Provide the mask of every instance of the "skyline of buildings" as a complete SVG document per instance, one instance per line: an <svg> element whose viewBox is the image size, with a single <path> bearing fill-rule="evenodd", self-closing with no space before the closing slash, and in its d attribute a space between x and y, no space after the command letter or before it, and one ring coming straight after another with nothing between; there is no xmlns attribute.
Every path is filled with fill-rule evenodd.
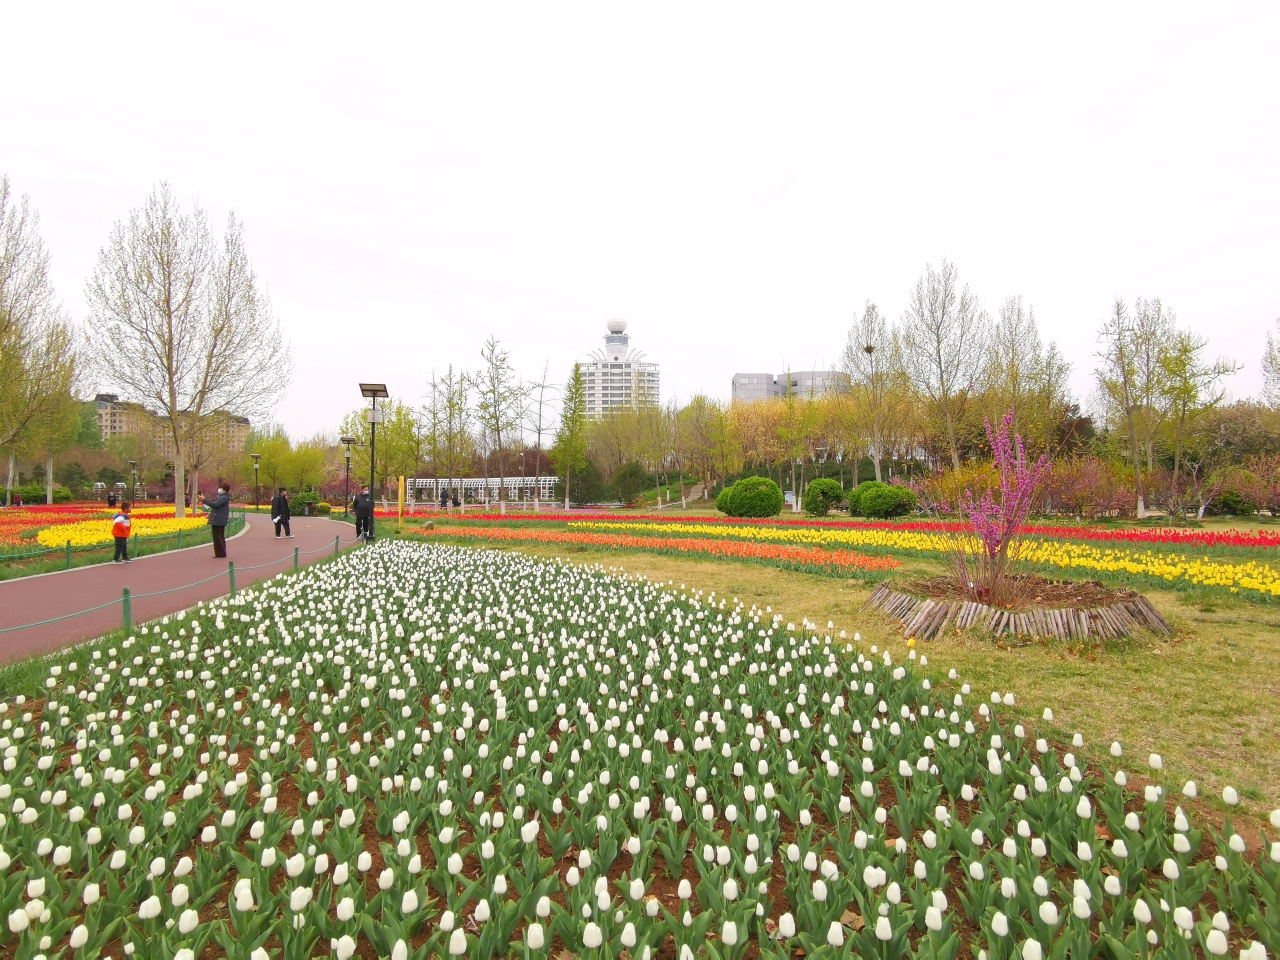
<svg viewBox="0 0 1280 960"><path fill-rule="evenodd" d="M732 379L731 400L753 401L794 394L805 396L818 396L848 383L848 375L835 370L807 370L803 371L789 371L779 374L752 372L735 373Z"/></svg>
<svg viewBox="0 0 1280 960"><path fill-rule="evenodd" d="M174 453L172 437L156 413L140 403L120 400L117 394L99 393L94 396L101 439L105 443L113 437L134 436L151 441L157 453L166 460L171 460ZM215 450L241 451L245 449L250 429L250 420L245 417L218 411L206 416L200 442Z"/></svg>

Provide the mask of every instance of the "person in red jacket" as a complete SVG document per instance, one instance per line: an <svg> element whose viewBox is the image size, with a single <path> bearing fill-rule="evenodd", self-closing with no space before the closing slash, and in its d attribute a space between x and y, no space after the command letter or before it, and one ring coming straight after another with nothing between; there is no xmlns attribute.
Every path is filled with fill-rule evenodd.
<svg viewBox="0 0 1280 960"><path fill-rule="evenodd" d="M128 542L131 532L131 503L125 500L113 518L112 535L115 542L115 552L113 563L122 563L133 562L128 555Z"/></svg>

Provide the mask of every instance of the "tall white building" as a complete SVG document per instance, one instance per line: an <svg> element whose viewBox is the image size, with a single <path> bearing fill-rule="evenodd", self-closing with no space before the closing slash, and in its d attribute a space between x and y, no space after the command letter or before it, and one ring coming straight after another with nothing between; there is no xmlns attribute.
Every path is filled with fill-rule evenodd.
<svg viewBox="0 0 1280 960"><path fill-rule="evenodd" d="M585 386L587 415L594 418L601 417L615 409L659 403L659 364L643 361L644 354L630 347L626 321L615 319L608 322L608 334L604 337L605 347L592 352L588 361L580 366Z"/></svg>

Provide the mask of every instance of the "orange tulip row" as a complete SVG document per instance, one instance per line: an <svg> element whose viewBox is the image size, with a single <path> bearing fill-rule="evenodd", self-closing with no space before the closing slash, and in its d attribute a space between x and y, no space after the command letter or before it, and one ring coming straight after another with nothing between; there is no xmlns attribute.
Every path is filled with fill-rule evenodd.
<svg viewBox="0 0 1280 960"><path fill-rule="evenodd" d="M451 528L413 531L425 538L559 544L682 554L699 554L723 559L756 561L772 565L804 568L838 574L886 572L899 568L901 563L890 556L869 556L846 550L700 538L684 538L594 533L545 528L470 527L463 529Z"/></svg>

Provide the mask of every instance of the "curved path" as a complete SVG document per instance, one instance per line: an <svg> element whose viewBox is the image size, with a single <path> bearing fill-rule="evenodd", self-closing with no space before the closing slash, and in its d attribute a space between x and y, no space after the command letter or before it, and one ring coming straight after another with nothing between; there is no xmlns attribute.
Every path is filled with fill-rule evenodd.
<svg viewBox="0 0 1280 960"><path fill-rule="evenodd" d="M119 600L126 585L134 596L169 590L212 578L199 585L158 596L131 600L133 623L153 619L228 593L228 561L234 561L238 589L292 568L294 548L299 548L301 565L332 555L335 537L341 537L342 551L356 545L353 526L323 518L292 518L293 539L276 539L268 516L249 514L245 531L227 542L227 560L214 559L211 544L146 556L128 564L106 563L0 582L0 629L51 619ZM122 626L122 606L117 602L100 610L45 625L0 634L0 663L100 636Z"/></svg>

